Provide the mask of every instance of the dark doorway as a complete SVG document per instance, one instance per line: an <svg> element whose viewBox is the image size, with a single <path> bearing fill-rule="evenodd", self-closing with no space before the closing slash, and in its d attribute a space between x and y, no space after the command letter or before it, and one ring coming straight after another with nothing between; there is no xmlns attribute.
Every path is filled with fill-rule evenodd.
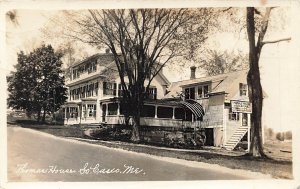
<svg viewBox="0 0 300 189"><path fill-rule="evenodd" d="M107 121L105 120L106 116L106 108L107 108L106 104L102 104L102 122L103 122Z"/></svg>
<svg viewBox="0 0 300 189"><path fill-rule="evenodd" d="M213 128L205 128L206 141L205 146L214 146L214 135Z"/></svg>

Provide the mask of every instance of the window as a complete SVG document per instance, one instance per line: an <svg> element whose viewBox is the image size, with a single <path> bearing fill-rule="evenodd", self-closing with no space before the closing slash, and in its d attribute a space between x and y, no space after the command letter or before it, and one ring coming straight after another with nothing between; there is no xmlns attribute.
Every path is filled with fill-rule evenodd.
<svg viewBox="0 0 300 189"><path fill-rule="evenodd" d="M116 96L117 85L116 83L104 82L103 83L103 94L105 95L109 95Z"/></svg>
<svg viewBox="0 0 300 189"><path fill-rule="evenodd" d="M153 99L156 100L157 98L157 88L151 87L149 89L149 99Z"/></svg>
<svg viewBox="0 0 300 189"><path fill-rule="evenodd" d="M80 76L77 68L75 69L73 69L72 74L72 79L76 79L80 77L78 76Z"/></svg>
<svg viewBox="0 0 300 189"><path fill-rule="evenodd" d="M145 105L144 105L141 113L141 117L155 117L155 106Z"/></svg>
<svg viewBox="0 0 300 189"><path fill-rule="evenodd" d="M78 100L78 98L77 89L73 89L70 91L71 93L72 100Z"/></svg>
<svg viewBox="0 0 300 189"><path fill-rule="evenodd" d="M205 86L198 86L198 98L203 98L208 97L208 85L203 85Z"/></svg>
<svg viewBox="0 0 300 189"><path fill-rule="evenodd" d="M108 115L117 115L118 108L118 104L116 103L111 103L109 104L108 105Z"/></svg>
<svg viewBox="0 0 300 189"><path fill-rule="evenodd" d="M193 87L191 88L186 88L185 91L185 99L195 99L195 88Z"/></svg>
<svg viewBox="0 0 300 189"><path fill-rule="evenodd" d="M97 67L96 62L91 62L87 65L88 69L87 67L88 74L89 74L96 71L97 69Z"/></svg>
<svg viewBox="0 0 300 189"><path fill-rule="evenodd" d="M78 116L78 111L77 107L70 107L69 110L69 117L72 118L77 118Z"/></svg>
<svg viewBox="0 0 300 189"><path fill-rule="evenodd" d="M183 108L175 108L175 119L182 119L182 121L185 117L185 112Z"/></svg>
<svg viewBox="0 0 300 189"><path fill-rule="evenodd" d="M123 96L123 93L122 84L118 84L118 96L121 97ZM128 85L126 82L125 84L127 87L128 90Z"/></svg>
<svg viewBox="0 0 300 189"><path fill-rule="evenodd" d="M87 85L87 96L86 94L87 97L94 96L94 83L90 83L92 84Z"/></svg>
<svg viewBox="0 0 300 189"><path fill-rule="evenodd" d="M185 112L185 120L188 121L193 121L193 114L191 110L187 109Z"/></svg>
<svg viewBox="0 0 300 189"><path fill-rule="evenodd" d="M173 108L169 107L160 107L160 105L157 109L157 117L160 118L172 118L173 116Z"/></svg>
<svg viewBox="0 0 300 189"><path fill-rule="evenodd" d="M241 96L247 96L247 84L240 83L239 85L240 95Z"/></svg>
<svg viewBox="0 0 300 189"><path fill-rule="evenodd" d="M86 94L86 86L83 86L82 89L81 94L82 92L81 97L83 98L87 97L86 96L85 92Z"/></svg>
<svg viewBox="0 0 300 189"><path fill-rule="evenodd" d="M95 94L94 92L95 96L98 96L98 89L99 85L98 87L99 83L97 81L95 84Z"/></svg>
<svg viewBox="0 0 300 189"><path fill-rule="evenodd" d="M229 120L234 121L239 121L240 119L239 112L232 112L232 110L230 107L229 112Z"/></svg>
<svg viewBox="0 0 300 189"><path fill-rule="evenodd" d="M87 114L88 116L86 117L96 117L96 105L94 104L88 104L87 107Z"/></svg>

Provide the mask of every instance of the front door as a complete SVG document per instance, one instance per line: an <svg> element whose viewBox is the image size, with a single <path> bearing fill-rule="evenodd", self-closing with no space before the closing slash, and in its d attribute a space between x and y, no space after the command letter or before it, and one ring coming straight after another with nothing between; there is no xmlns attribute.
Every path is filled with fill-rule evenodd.
<svg viewBox="0 0 300 189"><path fill-rule="evenodd" d="M205 128L206 141L205 146L214 146L214 135L213 128Z"/></svg>

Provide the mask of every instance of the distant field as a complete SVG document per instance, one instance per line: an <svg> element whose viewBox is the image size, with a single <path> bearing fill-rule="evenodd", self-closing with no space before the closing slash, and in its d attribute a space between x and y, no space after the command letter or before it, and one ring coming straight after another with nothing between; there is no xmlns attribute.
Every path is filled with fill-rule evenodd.
<svg viewBox="0 0 300 189"><path fill-rule="evenodd" d="M264 145L264 149L265 149L267 155L273 158L287 160L292 161L292 141L279 141L275 139L271 139L273 140L266 140Z"/></svg>

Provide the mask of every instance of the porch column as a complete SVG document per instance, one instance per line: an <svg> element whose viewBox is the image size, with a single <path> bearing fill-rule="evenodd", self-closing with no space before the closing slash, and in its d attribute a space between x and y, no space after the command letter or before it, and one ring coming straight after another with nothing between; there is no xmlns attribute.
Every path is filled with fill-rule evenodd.
<svg viewBox="0 0 300 189"><path fill-rule="evenodd" d="M243 113L239 112L241 113L237 113L239 114L239 118L240 126L243 126Z"/></svg>
<svg viewBox="0 0 300 189"><path fill-rule="evenodd" d="M173 114L172 119L175 119L175 107L173 107Z"/></svg>
<svg viewBox="0 0 300 189"><path fill-rule="evenodd" d="M77 108L77 121L81 122L80 121L81 119L80 109L80 105L78 105Z"/></svg>
<svg viewBox="0 0 300 189"><path fill-rule="evenodd" d="M81 118L85 118L84 117L83 111L85 104L82 104L81 110L82 114L81 112Z"/></svg>
<svg viewBox="0 0 300 189"><path fill-rule="evenodd" d="M118 117L120 114L120 103L117 103L118 107L117 112Z"/></svg>
<svg viewBox="0 0 300 189"><path fill-rule="evenodd" d="M87 107L88 109L87 104L85 104L85 111L86 109L85 114L85 115L83 116L88 117L88 111Z"/></svg>
<svg viewBox="0 0 300 189"><path fill-rule="evenodd" d="M156 104L155 106L155 118L157 118L157 110L158 106Z"/></svg>
<svg viewBox="0 0 300 189"><path fill-rule="evenodd" d="M108 102L106 105L106 109L105 116L108 116Z"/></svg>
<svg viewBox="0 0 300 189"><path fill-rule="evenodd" d="M67 107L65 107L64 112L64 119L68 118L67 117Z"/></svg>
<svg viewBox="0 0 300 189"><path fill-rule="evenodd" d="M229 114L229 109L227 109L226 110L225 105L222 106L224 107L223 110L224 110L223 113L223 146L226 144L227 140L227 121Z"/></svg>
<svg viewBox="0 0 300 189"><path fill-rule="evenodd" d="M101 114L102 116L101 110L100 103L97 99L96 104L96 118L97 122L100 122L101 119L100 118Z"/></svg>

